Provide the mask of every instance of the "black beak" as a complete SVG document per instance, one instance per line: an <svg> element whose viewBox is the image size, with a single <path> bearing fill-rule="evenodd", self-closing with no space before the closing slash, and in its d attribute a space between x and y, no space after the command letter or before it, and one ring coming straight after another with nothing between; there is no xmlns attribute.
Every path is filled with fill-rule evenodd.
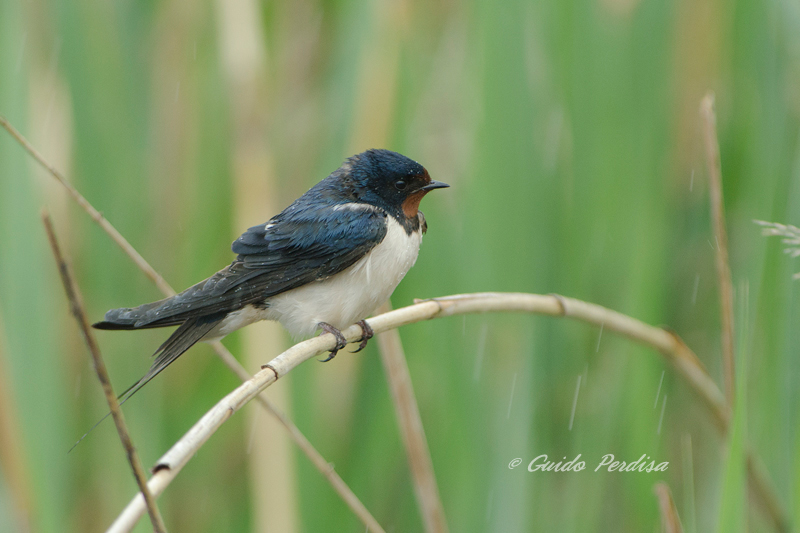
<svg viewBox="0 0 800 533"><path fill-rule="evenodd" d="M441 188L445 188L449 187L449 184L448 184L438 181L433 180L428 184L420 188L421 191L426 191L426 192L431 190Z"/></svg>

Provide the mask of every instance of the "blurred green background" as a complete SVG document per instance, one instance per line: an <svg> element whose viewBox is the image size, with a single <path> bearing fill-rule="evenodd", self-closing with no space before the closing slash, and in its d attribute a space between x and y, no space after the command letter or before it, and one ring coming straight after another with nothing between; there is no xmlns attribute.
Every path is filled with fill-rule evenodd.
<svg viewBox="0 0 800 533"><path fill-rule="evenodd" d="M733 280L743 409L739 429L760 456L789 515L800 521L800 500L798 284L790 279L800 266L782 253L779 240L762 238L753 218L800 224L800 4L787 0L420 1L199 1L0 0L0 112L22 131L178 290L195 283L233 260L229 245L247 227L265 221L353 154L371 147L388 147L416 159L453 188L430 195L422 204L430 226L418 261L391 299L396 308L423 297L478 291L555 292L600 304L681 334L721 385L719 308L698 106L707 89L716 93ZM734 473L742 467L692 391L658 354L596 327L553 318L512 315L479 315L415 324L401 331L448 521L453 532L659 531L655 482L669 483L686 532L772 530ZM4 132L0 132L0 531L100 531L109 525L136 490L112 423L105 422L68 456L67 450L107 409L68 308L38 215L48 205L94 320L113 307L136 305L162 295ZM252 404L215 434L158 501L170 531L361 531L365 530L281 430ZM330 364L307 362L269 391L389 532L421 531L422 526L376 343L357 355L343 354ZM208 347L200 344L124 406L131 432L145 465L150 465L238 381ZM97 333L116 388L122 390L142 375L166 331ZM252 373L290 343L279 328L258 323L224 341ZM628 462L644 454L670 464L666 473L594 473L594 465L608 452ZM517 456L525 463L543 453L557 460L581 454L588 468L582 473L531 473L507 466ZM136 531L151 529L145 517Z"/></svg>

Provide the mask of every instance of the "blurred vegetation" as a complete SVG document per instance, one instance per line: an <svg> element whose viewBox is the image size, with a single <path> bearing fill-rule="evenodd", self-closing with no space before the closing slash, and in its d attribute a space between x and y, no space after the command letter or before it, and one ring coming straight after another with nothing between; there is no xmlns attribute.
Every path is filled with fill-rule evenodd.
<svg viewBox="0 0 800 533"><path fill-rule="evenodd" d="M21 130L178 290L208 276L232 260L229 243L250 225L263 222L354 153L370 147L389 147L416 159L453 188L429 196L422 205L430 226L418 262L391 299L396 307L422 297L477 291L555 292L597 303L654 324L668 325L685 339L721 385L718 301L698 105L707 89L716 91L732 272L735 284L741 408L730 447L718 434L697 398L657 354L587 325L541 317L486 315L426 322L401 331L451 531L655 531L659 523L654 483L668 482L686 531L770 531L762 514L745 500L740 463L745 442L758 452L795 524L800 520L800 408L796 269L777 240L763 239L753 219L800 223L800 8L796 2L655 0L422 2L418 0L254 2L0 0L0 112ZM99 531L106 527L136 491L112 424L104 423L69 456L66 451L105 411L104 401L62 293L38 217L40 206L50 206L92 315L162 297L156 289L4 132L0 132L0 531ZM159 500L170 531L267 531L266 523L283 524L276 531L360 531L364 528L279 430L254 441L250 425L267 419L252 406L222 427ZM420 531L422 526L375 343L358 355L343 354L330 364L305 363L282 384L291 416L388 531ZM237 381L205 345L194 348L124 407L142 462L150 465ZM139 378L166 331L98 335L118 391ZM225 340L252 372L290 341L270 332L271 344L245 343L246 331ZM516 456L527 462L543 453L556 460L581 454L588 468L582 473L532 473L507 467ZM663 474L593 472L603 454L630 461L644 454L671 465ZM256 467L267 454L287 466L281 473ZM577 377L581 380L571 429Z"/></svg>

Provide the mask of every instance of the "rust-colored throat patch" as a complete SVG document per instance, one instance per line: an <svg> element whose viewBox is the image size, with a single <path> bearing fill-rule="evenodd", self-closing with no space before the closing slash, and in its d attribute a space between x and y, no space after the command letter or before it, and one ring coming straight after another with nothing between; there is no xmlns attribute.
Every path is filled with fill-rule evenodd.
<svg viewBox="0 0 800 533"><path fill-rule="evenodd" d="M425 190L420 190L410 195L403 201L402 206L403 211L407 218L413 218L417 216L419 208L419 205L422 199L429 191Z"/></svg>

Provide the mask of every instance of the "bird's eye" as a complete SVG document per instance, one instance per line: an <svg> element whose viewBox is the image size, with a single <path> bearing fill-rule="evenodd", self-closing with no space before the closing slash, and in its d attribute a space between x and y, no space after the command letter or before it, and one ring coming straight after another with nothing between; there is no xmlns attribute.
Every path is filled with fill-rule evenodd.
<svg viewBox="0 0 800 533"><path fill-rule="evenodd" d="M407 184L406 183L406 182L402 180L399 180L395 182L394 185L397 190L401 190L401 191L405 189Z"/></svg>

